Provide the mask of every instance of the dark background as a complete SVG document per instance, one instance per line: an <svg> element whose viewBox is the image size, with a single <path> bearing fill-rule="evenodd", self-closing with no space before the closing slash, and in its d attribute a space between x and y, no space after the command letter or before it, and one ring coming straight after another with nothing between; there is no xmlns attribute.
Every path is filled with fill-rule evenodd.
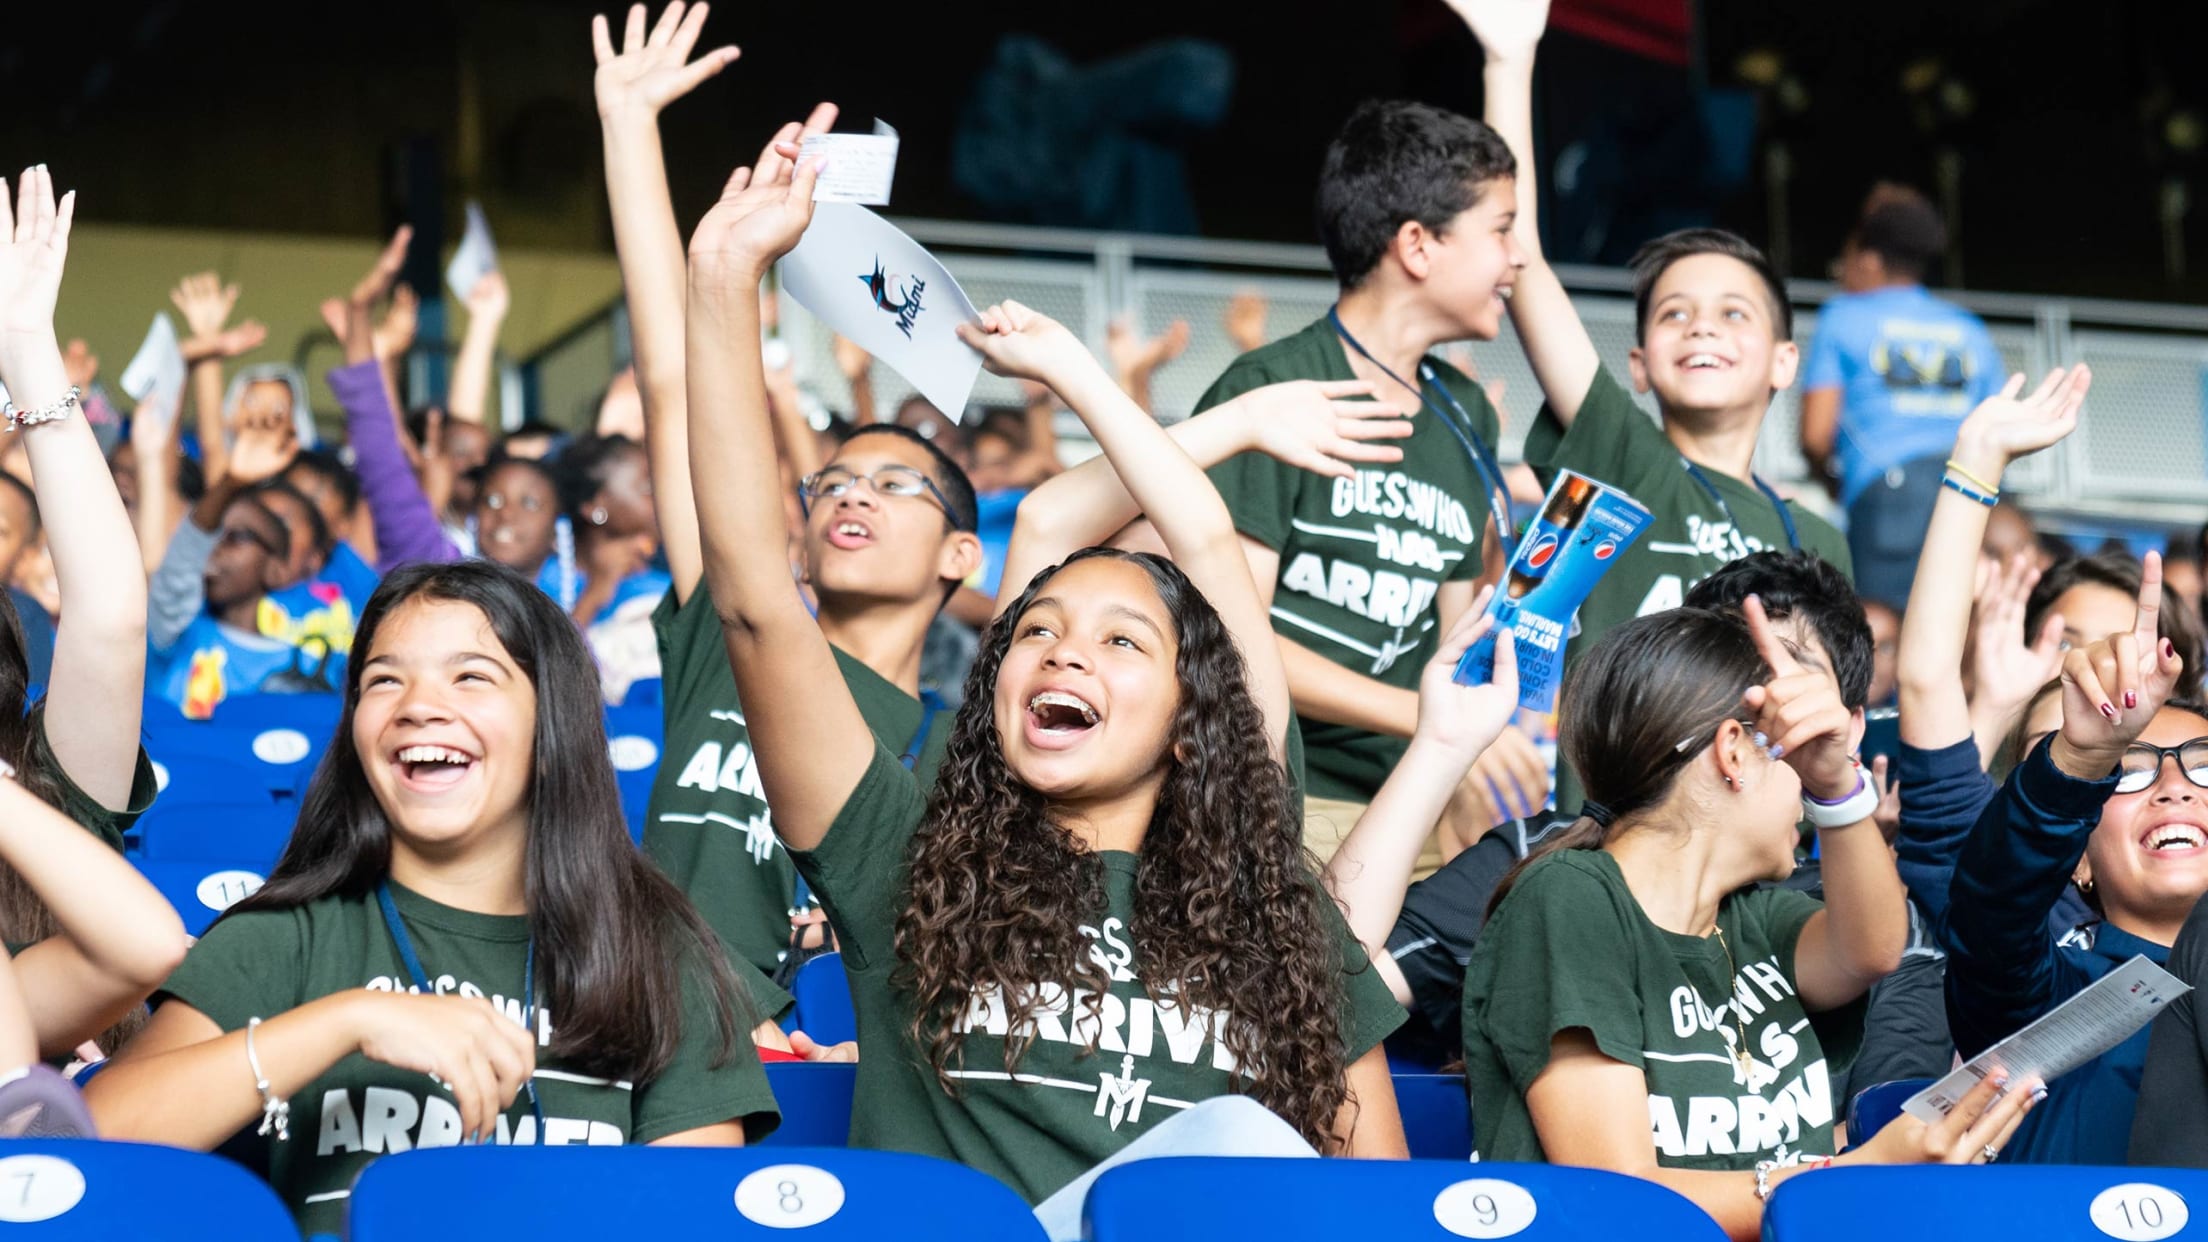
<svg viewBox="0 0 2208 1242"><path fill-rule="evenodd" d="M1615 259L1660 226L1706 218L1769 240L1764 144L1783 138L1795 167L1787 211L1792 275L1821 276L1873 180L1892 177L1931 188L1937 149L1951 147L1961 167L1959 255L1970 288L2208 302L2208 252L2197 221L2183 231L2203 260L2173 279L2156 206L2167 185L2190 187L2198 160L2166 152L2166 118L2197 99L2208 6L2116 0L2091 6L2042 0L1876 0L1840 5L1784 0L1710 0L1697 6L1691 63L1667 66L1558 32L1544 42L1540 100L1544 166L1574 143L1591 143L1587 202L1555 212L1557 258ZM389 1L334 6L155 3L15 5L0 24L0 166L45 160L101 222L369 236L429 201L453 227L465 197L484 200L503 244L608 248L587 25L595 4ZM778 121L834 97L854 129L882 115L903 133L895 215L982 218L949 173L952 135L974 79L1005 32L1034 33L1085 63L1181 35L1217 41L1234 54L1238 78L1224 121L1185 144L1199 228L1207 236L1307 242L1312 178L1329 132L1361 97L1406 94L1478 114L1477 46L1440 0L1133 0L1104 4L796 3L720 5L705 42L741 44L744 58L665 118L677 205L687 223ZM1697 87L1737 88L1743 53L1774 50L1799 88L1793 109L1764 104L1739 184L1710 186ZM1920 107L1901 84L1905 70L1930 58L1965 110Z"/></svg>

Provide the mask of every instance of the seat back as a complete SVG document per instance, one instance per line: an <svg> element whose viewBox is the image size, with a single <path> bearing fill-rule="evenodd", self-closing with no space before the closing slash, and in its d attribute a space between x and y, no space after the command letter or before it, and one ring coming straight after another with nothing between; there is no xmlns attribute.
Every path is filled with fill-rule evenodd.
<svg viewBox="0 0 2208 1242"><path fill-rule="evenodd" d="M922 1156L880 1151L796 1148L525 1147L476 1146L419 1150L380 1158L364 1170L349 1201L349 1242L417 1242L423 1238L709 1238L724 1242L878 1242L971 1242L975 1239L1038 1242L1044 1235L1027 1205L1007 1187L979 1171Z"/></svg>
<svg viewBox="0 0 2208 1242"><path fill-rule="evenodd" d="M851 1063L815 1062L769 1062L764 1067L782 1118L779 1126L763 1144L786 1147L845 1147L848 1141L857 1066Z"/></svg>
<svg viewBox="0 0 2208 1242"><path fill-rule="evenodd" d="M641 843L647 805L664 746L664 712L658 704L640 705L632 701L626 705L607 708L606 725L610 757L614 767L625 814L633 838Z"/></svg>
<svg viewBox="0 0 2208 1242"><path fill-rule="evenodd" d="M290 837L297 818L297 806L250 800L234 802L174 803L157 802L134 826L138 856L149 861L213 861L231 865L258 865L265 872L281 854Z"/></svg>
<svg viewBox="0 0 2208 1242"><path fill-rule="evenodd" d="M798 968L790 989L796 1002L796 1013L792 1029L801 1029L817 1043L827 1045L857 1039L855 1011L845 970L840 953L824 953L807 960Z"/></svg>
<svg viewBox="0 0 2208 1242"><path fill-rule="evenodd" d="M0 1139L0 1229L10 1239L94 1240L158 1237L167 1242L295 1242L299 1234L287 1209L264 1182L228 1161L203 1153L150 1145L78 1139Z"/></svg>
<svg viewBox="0 0 2208 1242"><path fill-rule="evenodd" d="M1899 1116L1905 1103L1933 1083L1934 1079L1919 1078L1888 1081L1872 1085L1856 1093L1850 1103L1847 1118L1847 1131L1851 1145L1861 1144Z"/></svg>
<svg viewBox="0 0 2208 1242"><path fill-rule="evenodd" d="M225 909L255 892L265 880L269 863L257 859L234 864L217 861L140 859L134 864L178 912L189 935L200 936Z"/></svg>
<svg viewBox="0 0 2208 1242"><path fill-rule="evenodd" d="M1512 1238L1532 1242L1559 1242L1617 1238L1660 1238L1670 1242L1720 1242L1726 1236L1713 1220L1689 1200L1652 1182L1603 1171L1546 1165L1215 1157L1160 1157L1108 1168L1090 1188L1084 1210L1085 1236L1093 1242L1160 1242L1167 1239L1255 1238L1323 1240L1381 1237L1396 1242L1455 1242L1463 1238Z"/></svg>
<svg viewBox="0 0 2208 1242"><path fill-rule="evenodd" d="M1396 1100L1412 1159L1468 1161L1474 1147L1467 1082L1462 1074L1396 1074L1393 1078Z"/></svg>
<svg viewBox="0 0 2208 1242"><path fill-rule="evenodd" d="M1988 1166L1854 1166L1826 1169L1789 1178L1775 1189L1763 1215L1765 1242L1857 1242L1873 1236L1880 1242L2013 1242L2061 1239L2097 1240L2107 1237L2143 1242L2172 1237L2193 1238L2203 1231L2187 1229L2190 1200L2208 1205L2208 1170L1995 1164Z"/></svg>

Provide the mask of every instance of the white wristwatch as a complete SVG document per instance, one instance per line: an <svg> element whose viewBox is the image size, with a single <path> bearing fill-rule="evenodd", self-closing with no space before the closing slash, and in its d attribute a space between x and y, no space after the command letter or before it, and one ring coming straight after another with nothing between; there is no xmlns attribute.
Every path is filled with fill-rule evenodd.
<svg viewBox="0 0 2208 1242"><path fill-rule="evenodd" d="M1817 829L1846 827L1871 818L1877 809L1880 799L1878 791L1863 765L1858 760L1854 765L1858 780L1855 790L1844 798L1829 802L1815 798L1805 792L1802 799L1806 816Z"/></svg>

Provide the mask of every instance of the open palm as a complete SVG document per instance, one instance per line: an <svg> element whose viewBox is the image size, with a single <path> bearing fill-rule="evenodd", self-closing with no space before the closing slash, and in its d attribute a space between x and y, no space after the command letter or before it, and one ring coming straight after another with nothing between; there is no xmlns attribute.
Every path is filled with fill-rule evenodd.
<svg viewBox="0 0 2208 1242"><path fill-rule="evenodd" d="M2012 461L2057 443L2076 428L2079 411L2091 383L2090 369L2082 364L2068 371L2058 368L2050 372L2030 395L2022 395L2024 375L2013 375L2000 392L1980 403L1966 419L1966 431Z"/></svg>
<svg viewBox="0 0 2208 1242"><path fill-rule="evenodd" d="M716 262L728 267L766 267L795 247L813 217L813 188L819 171L817 160L792 174L786 162L765 180L754 179L750 169L739 169L728 183L720 200L707 212L694 233L689 250L693 261Z"/></svg>
<svg viewBox="0 0 2208 1242"><path fill-rule="evenodd" d="M594 17L592 33L597 67L594 77L594 92L601 115L638 108L655 114L736 60L740 51L731 45L712 50L693 63L686 63L701 33L709 6L701 2L686 9L682 0L674 0L646 34L647 6L635 3L628 12L621 51L614 51L606 18Z"/></svg>
<svg viewBox="0 0 2208 1242"><path fill-rule="evenodd" d="M1445 0L1470 28L1490 58L1520 58L1531 54L1546 27L1550 0Z"/></svg>
<svg viewBox="0 0 2208 1242"><path fill-rule="evenodd" d="M0 312L8 331L50 333L61 277L64 269L75 201L73 190L56 202L50 173L41 165L23 171L15 199L11 204L4 180L0 180Z"/></svg>

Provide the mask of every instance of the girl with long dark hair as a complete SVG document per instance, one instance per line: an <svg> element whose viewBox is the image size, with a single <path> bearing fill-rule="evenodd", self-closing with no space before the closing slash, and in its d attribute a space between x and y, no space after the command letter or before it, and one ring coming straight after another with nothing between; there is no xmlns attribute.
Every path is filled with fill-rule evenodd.
<svg viewBox="0 0 2208 1242"><path fill-rule="evenodd" d="M124 831L155 795L154 773L139 743L146 660L147 592L130 520L68 380L52 323L74 212L74 193L57 200L46 168L25 170L12 211L0 180L0 378L10 399L4 427L25 444L62 599L52 671L45 698L33 707L21 625L7 594L0 591L0 761L30 791L119 852ZM109 1050L125 1034L140 1003L182 955L182 925L158 893L121 863L28 870L19 855L0 853L0 937L12 951L43 1056L64 1056L95 1036Z"/></svg>
<svg viewBox="0 0 2208 1242"><path fill-rule="evenodd" d="M1462 1030L1481 1157L1602 1167L1659 1181L1696 1201L1738 1239L1758 1236L1763 1200L1784 1179L1833 1162L1840 1101L1831 1085L1860 1040L1863 996L1899 960L1909 925L1892 856L1872 817L1878 794L1848 750L1851 716L1830 673L1800 663L1751 595L1739 617L1685 607L1636 619L1609 632L1568 675L1559 714L1564 754L1588 784L1583 813L1504 880L1467 971ZM1937 1126L1905 1116L1853 1146L1840 1163L1981 1162L1995 1158L2042 1090L1993 1074ZM1792 873L1798 824L1806 814L1819 828L1825 902L1769 884Z"/></svg>
<svg viewBox="0 0 2208 1242"><path fill-rule="evenodd" d="M1249 1095L1324 1152L1400 1156L1404 1143L1379 1039L1403 1018L1317 884L1300 846L1301 804L1281 761L1291 710L1277 648L1227 509L1200 470L1103 372L1065 328L1009 305L963 333L1000 373L1044 378L1089 424L1137 508L1151 517L1175 559L1091 548L1032 575L985 634L932 794L868 730L786 568L784 522L758 348L758 281L810 222L815 165L793 175L794 123L731 183L690 242L689 425L709 591L721 619L776 829L837 926L859 1016L862 1056L853 1142L943 1155L986 1170L1039 1201L1171 1116L1219 1096ZM903 515L939 506L927 482L882 472L849 484ZM870 509L852 507L835 536L863 552Z"/></svg>
<svg viewBox="0 0 2208 1242"><path fill-rule="evenodd" d="M747 1033L754 1023L721 948L684 897L634 849L624 826L590 659L575 628L539 589L502 566L470 561L407 567L385 578L362 617L340 725L302 805L299 827L264 888L220 918L163 987L152 1022L87 1094L104 1134L210 1149L258 1118L271 1140L271 1177L309 1233L333 1231L360 1166L380 1152L467 1142L740 1144L772 1127L775 1110Z"/></svg>

